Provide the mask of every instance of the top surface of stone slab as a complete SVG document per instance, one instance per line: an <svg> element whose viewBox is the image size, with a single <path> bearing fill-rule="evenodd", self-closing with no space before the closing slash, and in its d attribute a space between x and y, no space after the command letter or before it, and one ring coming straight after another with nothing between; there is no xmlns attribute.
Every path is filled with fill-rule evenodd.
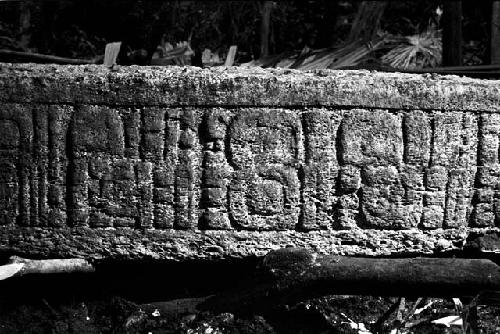
<svg viewBox="0 0 500 334"><path fill-rule="evenodd" d="M111 71L101 66L70 66L19 64L0 64L0 101L24 103L30 102L47 103L80 103L113 105L206 106L279 106L288 107L329 106L404 109L437 109L494 112L500 111L500 80L482 80L452 76L443 76L432 74L413 74L360 71L344 71L324 70L303 72L297 70L224 67L205 69L193 67L122 67L115 71Z"/></svg>

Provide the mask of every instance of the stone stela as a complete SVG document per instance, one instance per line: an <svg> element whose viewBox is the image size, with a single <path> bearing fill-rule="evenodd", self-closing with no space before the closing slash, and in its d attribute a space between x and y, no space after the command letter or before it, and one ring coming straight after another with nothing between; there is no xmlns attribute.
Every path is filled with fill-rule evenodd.
<svg viewBox="0 0 500 334"><path fill-rule="evenodd" d="M32 253L108 257L198 258L246 256L285 246L305 246L326 253L355 254L424 253L461 248L469 232L495 232L500 218L500 86L499 82L419 75L339 71L321 71L310 73L240 69L124 68L115 73L93 66L69 66L1 65L0 70L0 249Z"/></svg>

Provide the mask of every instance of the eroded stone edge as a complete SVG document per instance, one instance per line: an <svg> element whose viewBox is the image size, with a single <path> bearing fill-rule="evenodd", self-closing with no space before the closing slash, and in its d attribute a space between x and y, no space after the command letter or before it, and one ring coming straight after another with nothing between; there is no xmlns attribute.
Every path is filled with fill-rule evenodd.
<svg viewBox="0 0 500 334"><path fill-rule="evenodd" d="M66 66L23 64L1 64L0 69L0 101L25 103L29 102L44 103L75 103L113 105L172 106L292 106L356 107L406 109L443 109L464 111L500 112L500 85L498 80L482 80L453 76L428 74L388 73L383 72L328 70L304 71L283 69L231 68L202 69L194 67L122 67L113 72L99 66Z"/></svg>
<svg viewBox="0 0 500 334"><path fill-rule="evenodd" d="M319 253L364 256L388 256L429 255L446 252L463 250L469 235L479 236L494 233L500 233L500 228L478 228L423 231L417 229L393 231L382 230L318 231L311 232L283 231L256 232L242 231L173 231L117 229L118 228L100 229L81 228L77 229L46 229L35 227L2 227L0 237L0 253L15 254L37 258L63 258L74 257L92 259L113 259L130 260L147 259L180 261L191 260L224 260L264 255L271 250L286 247L303 247Z"/></svg>

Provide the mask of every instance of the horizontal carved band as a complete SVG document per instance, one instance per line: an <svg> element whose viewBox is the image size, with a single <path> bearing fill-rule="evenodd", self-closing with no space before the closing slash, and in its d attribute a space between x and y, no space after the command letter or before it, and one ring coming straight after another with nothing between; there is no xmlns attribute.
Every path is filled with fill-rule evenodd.
<svg viewBox="0 0 500 334"><path fill-rule="evenodd" d="M269 108L209 109L126 108L88 105L74 106L3 104L0 113L0 154L1 162L0 177L2 224L16 224L30 226L68 226L197 229L298 230L367 228L390 229L422 228L427 229L467 226L494 226L500 209L497 205L500 164L498 157L500 128L500 116L496 114L477 114L465 112L410 111L309 109L303 111Z"/></svg>

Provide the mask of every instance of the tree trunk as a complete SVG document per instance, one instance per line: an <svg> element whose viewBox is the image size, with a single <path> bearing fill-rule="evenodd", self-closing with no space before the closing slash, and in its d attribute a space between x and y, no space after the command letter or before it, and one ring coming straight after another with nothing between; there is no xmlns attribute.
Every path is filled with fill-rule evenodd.
<svg viewBox="0 0 500 334"><path fill-rule="evenodd" d="M443 66L457 66L462 65L462 3L458 0L448 0L444 2L442 23L443 21L443 29L442 42Z"/></svg>
<svg viewBox="0 0 500 334"><path fill-rule="evenodd" d="M260 41L260 57L264 57L269 55L269 50L270 28L270 21L273 4L273 1L265 1L261 6L261 18Z"/></svg>
<svg viewBox="0 0 500 334"><path fill-rule="evenodd" d="M40 11L39 17L40 21L40 28L38 33L39 39L36 44L38 45L38 51L46 54L53 53L56 51L54 47L55 45L54 41L55 41L56 23L57 16L59 12L59 0L52 1L39 1Z"/></svg>
<svg viewBox="0 0 500 334"><path fill-rule="evenodd" d="M490 56L491 60L491 64L500 64L500 0L496 0L492 2L491 30L491 42L490 46L491 54Z"/></svg>
<svg viewBox="0 0 500 334"><path fill-rule="evenodd" d="M30 43L31 37L31 10L32 5L31 1L20 1L19 24L19 44L25 49L27 49Z"/></svg>
<svg viewBox="0 0 500 334"><path fill-rule="evenodd" d="M381 18L387 5L387 1L362 1L359 6L346 43L356 42L355 41L369 42L375 37L378 30Z"/></svg>

